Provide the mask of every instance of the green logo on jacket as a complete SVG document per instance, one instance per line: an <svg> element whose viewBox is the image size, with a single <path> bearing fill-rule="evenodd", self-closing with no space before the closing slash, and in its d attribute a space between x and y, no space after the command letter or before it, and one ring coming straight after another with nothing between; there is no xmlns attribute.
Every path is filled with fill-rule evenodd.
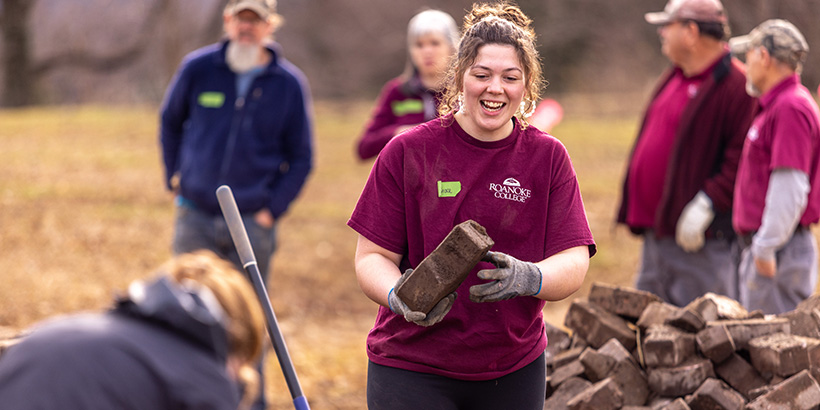
<svg viewBox="0 0 820 410"><path fill-rule="evenodd" d="M218 108L223 106L225 99L225 95L220 92L204 92L198 95L198 103L202 106L208 108Z"/></svg>
<svg viewBox="0 0 820 410"><path fill-rule="evenodd" d="M438 193L438 197L455 197L459 193L461 189L461 185L460 181L437 181Z"/></svg>
<svg viewBox="0 0 820 410"><path fill-rule="evenodd" d="M408 114L415 113L419 113L423 112L423 104L421 100L415 99L408 99L401 101L394 101L391 105L392 111L395 116L402 116Z"/></svg>

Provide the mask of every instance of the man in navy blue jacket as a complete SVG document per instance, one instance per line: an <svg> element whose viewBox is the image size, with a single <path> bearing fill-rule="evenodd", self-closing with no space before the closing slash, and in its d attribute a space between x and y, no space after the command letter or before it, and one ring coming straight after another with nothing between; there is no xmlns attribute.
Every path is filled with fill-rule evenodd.
<svg viewBox="0 0 820 410"><path fill-rule="evenodd" d="M243 269L214 192L221 185L231 186L263 278L267 281L270 259L275 249L276 223L299 193L312 167L312 141L310 96L306 80L300 70L284 59L271 37L282 19L277 13L275 0L230 0L224 11L225 40L195 51L186 56L168 89L161 110L161 141L167 187L176 194L177 212L173 242L174 255L208 248ZM253 409L264 409L263 393Z"/></svg>
<svg viewBox="0 0 820 410"><path fill-rule="evenodd" d="M205 248L233 261L242 268L224 221L214 192L224 183L231 187L242 215L263 276L267 275L271 256L275 247L275 225L301 190L312 167L311 103L307 83L301 71L283 58L271 38L281 18L275 11L275 0L230 0L224 13L225 40L195 51L186 56L169 87L161 109L161 141L167 187L177 195L177 214L173 244L173 253L178 254Z"/></svg>

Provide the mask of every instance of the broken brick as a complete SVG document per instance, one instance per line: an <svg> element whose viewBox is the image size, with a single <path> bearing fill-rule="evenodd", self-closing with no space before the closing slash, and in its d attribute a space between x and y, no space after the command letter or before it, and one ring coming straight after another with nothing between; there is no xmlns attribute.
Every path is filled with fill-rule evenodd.
<svg viewBox="0 0 820 410"><path fill-rule="evenodd" d="M584 372L584 367L578 359L554 370L550 375L551 388L556 388L568 379L582 375Z"/></svg>
<svg viewBox="0 0 820 410"><path fill-rule="evenodd" d="M686 402L683 398L678 398L659 409L664 410L691 410L690 406Z"/></svg>
<svg viewBox="0 0 820 410"><path fill-rule="evenodd" d="M769 392L758 397L746 406L746 410L794 409L814 409L820 406L820 386L814 378L810 375L808 371L804 370L774 386Z"/></svg>
<svg viewBox="0 0 820 410"><path fill-rule="evenodd" d="M554 369L561 367L579 358L579 357L585 348L579 348L574 348L560 352L551 358L551 359L547 364Z"/></svg>
<svg viewBox="0 0 820 410"><path fill-rule="evenodd" d="M752 365L762 373L770 372L779 376L788 377L802 370L810 368L812 363L820 363L817 358L820 351L820 340L782 333L761 336L751 340L748 345Z"/></svg>
<svg viewBox="0 0 820 410"><path fill-rule="evenodd" d="M630 351L636 347L637 341L637 336L624 319L606 311L594 304L584 301L574 301L571 305L565 318L565 325L589 343L593 348L599 348L611 338L615 338L626 348Z"/></svg>
<svg viewBox="0 0 820 410"><path fill-rule="evenodd" d="M618 386L610 377L594 384L581 392L567 402L568 408L572 410L616 410L621 408L623 404L623 395Z"/></svg>
<svg viewBox="0 0 820 410"><path fill-rule="evenodd" d="M767 381L763 378L755 368L739 355L735 353L715 367L716 374L733 388L742 394L749 400L753 399L753 391L767 385Z"/></svg>
<svg viewBox="0 0 820 410"><path fill-rule="evenodd" d="M660 325L662 326L653 326L648 329L646 337L643 342L643 347L644 359L646 366L657 367L671 367L676 366L695 354L695 336L670 326Z"/></svg>
<svg viewBox="0 0 820 410"><path fill-rule="evenodd" d="M783 318L761 318L759 319L731 320L727 320L711 322L709 325L722 325L726 327L735 343L737 350L746 349L748 342L757 337L775 333L790 333L790 325L788 320Z"/></svg>
<svg viewBox="0 0 820 410"><path fill-rule="evenodd" d="M544 409L555 410L568 410L567 402L574 397L592 385L592 383L579 377L573 377L563 382L545 402Z"/></svg>
<svg viewBox="0 0 820 410"><path fill-rule="evenodd" d="M739 393L731 388L723 382L715 378L709 378L693 393L691 399L687 401L690 408L701 409L741 409L745 403L744 397Z"/></svg>
<svg viewBox="0 0 820 410"><path fill-rule="evenodd" d="M697 345L701 353L715 363L719 363L726 359L736 351L736 347L731 335L725 326L719 325L709 326L705 329L698 332L696 339Z"/></svg>
<svg viewBox="0 0 820 410"><path fill-rule="evenodd" d="M712 301L715 305L717 310L718 318L717 320L740 320L749 318L749 312L737 301L727 296L708 292L703 297Z"/></svg>
<svg viewBox="0 0 820 410"><path fill-rule="evenodd" d="M777 317L788 319L790 326L790 333L796 335L814 338L820 338L820 327L818 326L817 317L814 311L806 310L795 310L783 313Z"/></svg>
<svg viewBox="0 0 820 410"><path fill-rule="evenodd" d="M707 378L715 376L712 362L707 359L695 357L684 363L675 367L659 367L647 369L648 377L648 384L651 390L662 396L674 397L681 396L694 392Z"/></svg>
<svg viewBox="0 0 820 410"><path fill-rule="evenodd" d="M611 339L606 343L598 351L601 355L610 359L614 362L610 370L610 376L618 385L621 391L624 395L624 404L632 405L636 405L645 403L650 393L645 373L640 368L635 360L622 344L615 339Z"/></svg>
<svg viewBox="0 0 820 410"><path fill-rule="evenodd" d="M664 302L652 302L646 307L636 323L639 328L644 331L653 325L662 325L671 314L679 309L678 307Z"/></svg>
<svg viewBox="0 0 820 410"><path fill-rule="evenodd" d="M634 319L638 319L649 303L661 301L660 297L649 292L639 290L632 288L621 287L600 283L593 283L588 298L589 301L599 306L612 313Z"/></svg>

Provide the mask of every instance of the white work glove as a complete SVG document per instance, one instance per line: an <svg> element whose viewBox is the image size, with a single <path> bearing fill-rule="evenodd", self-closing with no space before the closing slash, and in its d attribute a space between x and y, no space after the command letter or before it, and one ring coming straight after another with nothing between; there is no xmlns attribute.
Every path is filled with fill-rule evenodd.
<svg viewBox="0 0 820 410"><path fill-rule="evenodd" d="M676 230L676 241L679 246L687 252L696 252L703 247L705 240L705 232L715 217L712 208L712 201L703 191L699 191L693 199L685 206L677 223Z"/></svg>

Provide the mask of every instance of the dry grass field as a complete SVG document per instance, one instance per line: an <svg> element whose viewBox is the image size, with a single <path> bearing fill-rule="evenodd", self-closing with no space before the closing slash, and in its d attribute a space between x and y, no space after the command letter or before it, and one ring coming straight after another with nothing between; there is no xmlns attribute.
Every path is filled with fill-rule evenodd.
<svg viewBox="0 0 820 410"><path fill-rule="evenodd" d="M164 190L157 134L156 107L63 107L0 111L0 326L20 329L54 315L106 308L115 292L123 290L131 280L145 276L169 257L173 212L171 195ZM365 337L373 321L376 308L359 290L352 267L356 235L345 224L368 174L371 162L357 162L352 147L369 113L371 103L349 104L318 102L316 106L316 167L303 193L280 224L278 249L268 290L305 393L313 409L361 409L365 407ZM584 115L565 105L566 117L552 132L566 144L577 171L593 232L599 248L582 289L574 297L584 297L594 280L629 286L638 260L638 241L621 228L614 229L613 218L626 155L631 145L637 120L635 116ZM291 409L291 401L274 355L269 354L267 387L272 409ZM547 305L545 314L548 321L560 326L571 299Z"/></svg>

